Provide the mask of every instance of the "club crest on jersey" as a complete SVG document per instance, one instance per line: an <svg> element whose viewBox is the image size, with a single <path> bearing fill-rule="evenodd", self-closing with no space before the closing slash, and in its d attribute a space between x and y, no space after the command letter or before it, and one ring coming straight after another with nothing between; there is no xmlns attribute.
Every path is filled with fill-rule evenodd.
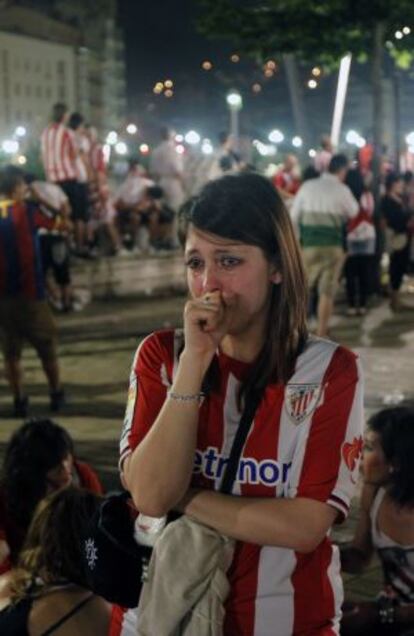
<svg viewBox="0 0 414 636"><path fill-rule="evenodd" d="M290 420L297 425L304 421L309 415L311 415L319 403L321 395L321 384L287 384L285 391L285 407Z"/></svg>

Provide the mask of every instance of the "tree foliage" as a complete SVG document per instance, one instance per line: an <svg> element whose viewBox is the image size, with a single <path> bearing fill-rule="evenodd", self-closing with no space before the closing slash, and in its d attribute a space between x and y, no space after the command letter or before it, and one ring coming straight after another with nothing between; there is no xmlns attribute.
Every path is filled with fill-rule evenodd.
<svg viewBox="0 0 414 636"><path fill-rule="evenodd" d="M317 62L333 67L345 53L350 52L361 61L371 59L375 29L380 22L384 25L383 45L389 42L388 47L396 62L406 68L410 65L414 49L414 2L409 0L318 0L201 0L201 14L199 20L199 28L204 35L231 40L237 49L261 60L277 54L294 53L297 58L304 61ZM394 38L394 33L406 25L413 25L413 32L398 40Z"/></svg>

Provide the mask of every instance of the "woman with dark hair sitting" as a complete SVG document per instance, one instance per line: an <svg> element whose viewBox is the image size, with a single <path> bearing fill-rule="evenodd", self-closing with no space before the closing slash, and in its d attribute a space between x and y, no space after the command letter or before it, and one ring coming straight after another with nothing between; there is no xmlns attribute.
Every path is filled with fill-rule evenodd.
<svg viewBox="0 0 414 636"><path fill-rule="evenodd" d="M15 569L0 578L0 633L5 636L49 635L56 632L60 636L103 636L108 635L112 606L89 590L82 553L84 536L91 518L96 512L101 502L101 497L82 489L69 487L52 494L41 502L37 507Z"/></svg>
<svg viewBox="0 0 414 636"><path fill-rule="evenodd" d="M122 476L141 514L160 518L174 508L220 535L236 541L228 573L229 593L224 602L224 636L284 636L293 634L338 635L342 590L339 572L339 554L328 538L332 524L346 516L358 469L363 424L361 374L355 354L332 342L309 336L306 325L307 287L300 251L287 210L271 183L256 173L225 177L207 184L198 197L181 212L181 238L184 246L189 296L184 312L184 330L155 332L143 341L134 357L121 450ZM240 452L229 489L222 484L235 438ZM161 604L157 589L150 600L153 619L175 610L171 601ZM194 557L186 544L178 546L183 563L192 564ZM175 588L189 576L185 573L174 581ZM170 524L154 548L168 535Z"/></svg>
<svg viewBox="0 0 414 636"><path fill-rule="evenodd" d="M379 411L369 421L364 443L363 462L364 485L361 500L359 521L352 544L341 550L342 571L357 574L362 572L376 550L381 562L384 579L384 588L376 600L365 602L345 603L341 633L345 636L370 636L414 634L414 472L413 468L414 448L414 408L396 407Z"/></svg>
<svg viewBox="0 0 414 636"><path fill-rule="evenodd" d="M0 483L0 573L6 571L16 560L22 545L35 508L39 501L49 493L72 484L100 494L104 491L96 474L88 464L75 459L73 442L68 432L61 426L49 419L29 420L15 431L6 448Z"/></svg>

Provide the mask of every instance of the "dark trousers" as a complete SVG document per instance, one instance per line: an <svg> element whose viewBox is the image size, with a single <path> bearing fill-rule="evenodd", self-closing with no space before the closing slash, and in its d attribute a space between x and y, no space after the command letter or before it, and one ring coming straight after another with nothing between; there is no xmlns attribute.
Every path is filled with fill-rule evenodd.
<svg viewBox="0 0 414 636"><path fill-rule="evenodd" d="M365 308L368 294L370 293L372 287L371 282L372 261L373 256L364 254L357 254L355 255L349 255L347 258L344 271L346 280L346 285L347 299L349 307L354 307L358 305Z"/></svg>
<svg viewBox="0 0 414 636"><path fill-rule="evenodd" d="M402 250L397 250L391 253L390 257L389 272L391 289L395 291L399 290L401 285L404 274L407 272L409 256L409 245Z"/></svg>

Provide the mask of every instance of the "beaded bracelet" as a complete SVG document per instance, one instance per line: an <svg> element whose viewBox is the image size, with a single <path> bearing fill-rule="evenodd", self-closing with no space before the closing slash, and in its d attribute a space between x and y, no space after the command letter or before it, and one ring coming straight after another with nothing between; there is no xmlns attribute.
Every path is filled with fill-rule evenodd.
<svg viewBox="0 0 414 636"><path fill-rule="evenodd" d="M191 402L195 401L200 402L204 396L204 393L201 392L193 394L182 394L176 393L171 390L167 392L168 399L169 398L176 401L183 402Z"/></svg>

